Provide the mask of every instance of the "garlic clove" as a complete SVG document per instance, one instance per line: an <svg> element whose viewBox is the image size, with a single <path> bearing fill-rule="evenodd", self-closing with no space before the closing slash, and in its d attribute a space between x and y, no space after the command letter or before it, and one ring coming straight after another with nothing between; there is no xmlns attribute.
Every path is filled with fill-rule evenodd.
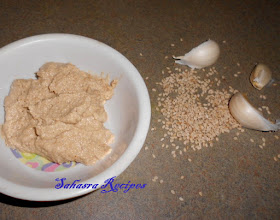
<svg viewBox="0 0 280 220"><path fill-rule="evenodd" d="M238 92L238 93L234 94L230 100L229 105L229 109L233 117L243 126L247 128L256 130L265 131L276 131L280 129L280 120L276 120L276 124L271 123L270 121L264 118L261 112L260 112L252 106L242 94Z"/></svg>
<svg viewBox="0 0 280 220"><path fill-rule="evenodd" d="M254 68L250 76L250 81L253 86L257 89L260 90L269 83L272 79L272 75L271 71L268 66L264 65L266 64L258 63Z"/></svg>
<svg viewBox="0 0 280 220"><path fill-rule="evenodd" d="M195 68L199 69L210 66L216 62L218 58L220 53L220 49L218 44L214 41L209 39L205 42L194 48L183 56L173 57L176 61L174 62L183 65L187 65L193 69L195 69Z"/></svg>

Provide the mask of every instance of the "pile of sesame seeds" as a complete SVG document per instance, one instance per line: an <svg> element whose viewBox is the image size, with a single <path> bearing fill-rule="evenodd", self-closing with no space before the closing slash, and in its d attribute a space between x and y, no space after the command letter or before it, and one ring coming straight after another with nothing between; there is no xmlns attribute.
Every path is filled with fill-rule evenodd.
<svg viewBox="0 0 280 220"><path fill-rule="evenodd" d="M240 126L231 115L228 108L228 102L233 93L238 92L231 87L227 89L216 89L220 86L221 82L217 77L212 77L216 74L219 74L214 67L208 69L207 71L203 69L204 74L203 78L198 75L196 70L190 70L188 69L182 70L178 68L167 68L168 72L170 75L162 79L162 81L156 84L161 86L163 92L158 94L158 105L157 110L161 112L163 116L163 120L159 120L162 124L162 128L166 130L164 137L169 137L169 142L181 141L186 145L190 146L193 150L197 150L203 147L213 146L213 142L221 133L230 132L231 129L236 128L240 128ZM214 84L216 88L214 89L213 90ZM213 78L212 81L209 77Z"/></svg>

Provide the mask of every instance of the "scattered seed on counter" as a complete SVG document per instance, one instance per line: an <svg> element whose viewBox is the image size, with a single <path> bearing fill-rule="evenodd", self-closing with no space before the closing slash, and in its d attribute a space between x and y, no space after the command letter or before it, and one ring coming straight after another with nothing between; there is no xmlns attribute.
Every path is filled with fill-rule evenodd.
<svg viewBox="0 0 280 220"><path fill-rule="evenodd" d="M199 194L201 197L203 195L201 191L200 190Z"/></svg>
<svg viewBox="0 0 280 220"><path fill-rule="evenodd" d="M148 77L144 78L147 80L150 78Z"/></svg>
<svg viewBox="0 0 280 220"><path fill-rule="evenodd" d="M171 44L171 47L174 47L175 45L176 44Z"/></svg>
<svg viewBox="0 0 280 220"><path fill-rule="evenodd" d="M184 179L184 176L181 176L180 179Z"/></svg>
<svg viewBox="0 0 280 220"><path fill-rule="evenodd" d="M183 201L185 200L181 197L179 197L180 202L181 201Z"/></svg>
<svg viewBox="0 0 280 220"><path fill-rule="evenodd" d="M259 145L259 148L263 149L263 146L261 145Z"/></svg>
<svg viewBox="0 0 280 220"><path fill-rule="evenodd" d="M189 157L188 160L190 163L192 161Z"/></svg>
<svg viewBox="0 0 280 220"><path fill-rule="evenodd" d="M145 149L146 150L150 149L146 146Z"/></svg>
<svg viewBox="0 0 280 220"><path fill-rule="evenodd" d="M155 158L156 158L155 154L152 154L152 157Z"/></svg>
<svg viewBox="0 0 280 220"><path fill-rule="evenodd" d="M276 135L274 135L275 139L279 139L280 138Z"/></svg>
<svg viewBox="0 0 280 220"><path fill-rule="evenodd" d="M213 140L219 135L223 133L229 133L231 129L240 127L240 126L231 115L228 109L228 102L232 94L230 94L238 91L231 87L230 86L230 91L223 89L220 90L214 89L210 79L205 78L201 79L197 74L197 70L182 70L174 66L173 69L167 68L171 73L170 75L158 83L163 88L162 97L159 106L165 122L162 128L167 130L169 141L171 144L175 141L182 141L185 145L192 143L195 145L191 148L194 150L198 150L213 145ZM218 74L215 68L210 68L210 70L205 69L209 75ZM215 77L215 81L219 81L219 79Z"/></svg>
<svg viewBox="0 0 280 220"><path fill-rule="evenodd" d="M158 178L158 176L156 176L151 180L154 182L156 182Z"/></svg>
<svg viewBox="0 0 280 220"><path fill-rule="evenodd" d="M170 193L175 194L175 191L173 190L170 191L172 192Z"/></svg>
<svg viewBox="0 0 280 220"><path fill-rule="evenodd" d="M265 142L267 140L263 137L262 136L262 141Z"/></svg>
<svg viewBox="0 0 280 220"><path fill-rule="evenodd" d="M277 157L272 158L276 161L277 161Z"/></svg>
<svg viewBox="0 0 280 220"><path fill-rule="evenodd" d="M162 184L163 182L163 180L158 181Z"/></svg>
<svg viewBox="0 0 280 220"><path fill-rule="evenodd" d="M160 140L161 142L164 141L164 138L161 138Z"/></svg>
<svg viewBox="0 0 280 220"><path fill-rule="evenodd" d="M168 56L165 56L165 59L168 59Z"/></svg>
<svg viewBox="0 0 280 220"><path fill-rule="evenodd" d="M156 129L153 127L149 130L154 131Z"/></svg>
<svg viewBox="0 0 280 220"><path fill-rule="evenodd" d="M234 74L234 77L238 77L238 75L236 74Z"/></svg>
<svg viewBox="0 0 280 220"><path fill-rule="evenodd" d="M237 66L240 66L240 64L241 63L237 62Z"/></svg>
<svg viewBox="0 0 280 220"><path fill-rule="evenodd" d="M156 92L156 89L154 88L153 87L152 91Z"/></svg>
<svg viewBox="0 0 280 220"><path fill-rule="evenodd" d="M236 137L232 138L235 140L238 140L238 138Z"/></svg>
<svg viewBox="0 0 280 220"><path fill-rule="evenodd" d="M141 54L140 52L140 56L143 56L142 52Z"/></svg>
<svg viewBox="0 0 280 220"><path fill-rule="evenodd" d="M250 142L252 142L253 144L254 141L251 137Z"/></svg>
<svg viewBox="0 0 280 220"><path fill-rule="evenodd" d="M280 154L278 154L277 157L280 158Z"/></svg>
<svg viewBox="0 0 280 220"><path fill-rule="evenodd" d="M226 40L224 40L223 43L226 44Z"/></svg>
<svg viewBox="0 0 280 220"><path fill-rule="evenodd" d="M181 43L183 40L183 38L180 38Z"/></svg>

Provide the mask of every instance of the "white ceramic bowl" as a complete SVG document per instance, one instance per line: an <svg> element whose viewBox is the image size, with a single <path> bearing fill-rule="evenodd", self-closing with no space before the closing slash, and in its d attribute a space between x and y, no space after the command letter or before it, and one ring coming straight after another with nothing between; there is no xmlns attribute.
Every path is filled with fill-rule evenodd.
<svg viewBox="0 0 280 220"><path fill-rule="evenodd" d="M108 73L111 79L121 78L115 90L113 98L106 103L105 108L108 114L109 119L105 125L115 134L115 142L111 146L113 149L111 154L101 161L92 166L85 166L81 164L66 170L54 172L44 172L33 169L25 165L16 158L1 138L0 143L0 189L1 193L14 197L27 200L38 201L50 201L59 200L76 197L93 191L95 189L54 189L57 183L56 178L66 178L67 183L72 183L74 180L81 179L79 183L86 184L96 184L103 185L104 181L112 177L117 176L125 170L135 158L143 146L150 124L151 111L149 95L145 84L141 76L135 67L120 53L108 46L98 41L88 38L80 36L67 34L46 34L31 37L20 40L10 44L0 49L0 124L4 123L4 109L3 104L4 98L8 95L11 83L14 79L31 78L35 78L34 74L44 63L52 61L59 62L69 62L75 65L82 70L97 73Z"/></svg>

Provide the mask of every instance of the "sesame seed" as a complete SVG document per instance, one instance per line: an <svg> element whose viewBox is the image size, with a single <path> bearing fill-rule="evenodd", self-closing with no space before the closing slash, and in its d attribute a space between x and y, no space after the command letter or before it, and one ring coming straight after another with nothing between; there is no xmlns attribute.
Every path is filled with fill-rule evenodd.
<svg viewBox="0 0 280 220"><path fill-rule="evenodd" d="M190 163L192 161L189 157L188 160Z"/></svg>
<svg viewBox="0 0 280 220"><path fill-rule="evenodd" d="M173 190L170 191L172 192L170 193L175 194L175 191Z"/></svg>
<svg viewBox="0 0 280 220"><path fill-rule="evenodd" d="M179 177L182 179L184 179L184 176Z"/></svg>
<svg viewBox="0 0 280 220"><path fill-rule="evenodd" d="M274 135L275 139L279 139L280 138L276 135Z"/></svg>
<svg viewBox="0 0 280 220"><path fill-rule="evenodd" d="M236 74L234 74L234 77L238 77L238 75Z"/></svg>
<svg viewBox="0 0 280 220"><path fill-rule="evenodd" d="M278 154L277 157L280 158L280 154Z"/></svg>
<svg viewBox="0 0 280 220"><path fill-rule="evenodd" d="M140 56L143 56L142 52L141 54L140 52Z"/></svg>
<svg viewBox="0 0 280 220"><path fill-rule="evenodd" d="M153 154L152 153L153 158L155 158L157 157Z"/></svg>
<svg viewBox="0 0 280 220"><path fill-rule="evenodd" d="M186 69L181 72L178 67L171 69L167 66L166 68L171 74L164 78L158 83L162 88L163 92L159 101L161 106L160 112L162 115L164 122L162 127L166 132L169 137L168 141L171 143L177 143L177 141L181 141L185 146L190 145L193 150L199 150L205 147L213 146L213 142L214 140L218 141L219 134L224 133L229 133L231 129L237 128L241 127L230 114L228 107L228 102L232 93L237 91L233 87L229 87L229 89L219 89L213 88L213 84L209 78L201 78L196 74L198 70L190 70ZM220 76L215 68L211 67L212 68L205 68L204 72L210 76L216 74ZM214 77L216 82L220 84L220 78ZM186 152L186 148L182 149L180 155L182 151ZM199 98L204 98L202 103ZM174 149L178 150L179 149L176 145ZM170 156L176 157L176 153Z"/></svg>
<svg viewBox="0 0 280 220"><path fill-rule="evenodd" d="M152 91L156 92L156 89L154 88L153 87Z"/></svg>
<svg viewBox="0 0 280 220"><path fill-rule="evenodd" d="M237 62L237 66L240 66L240 63Z"/></svg>
<svg viewBox="0 0 280 220"><path fill-rule="evenodd" d="M235 137L232 139L236 140L239 138Z"/></svg>
<svg viewBox="0 0 280 220"><path fill-rule="evenodd" d="M262 141L265 142L267 140L263 137L262 136Z"/></svg>
<svg viewBox="0 0 280 220"><path fill-rule="evenodd" d="M164 139L165 138L161 138L160 141L162 142Z"/></svg>
<svg viewBox="0 0 280 220"><path fill-rule="evenodd" d="M183 201L185 200L181 197L179 197L180 202L181 201Z"/></svg>
<svg viewBox="0 0 280 220"><path fill-rule="evenodd" d="M165 59L168 59L168 56L165 56Z"/></svg>
<svg viewBox="0 0 280 220"><path fill-rule="evenodd" d="M224 40L223 42L225 45L226 41L226 40Z"/></svg>
<svg viewBox="0 0 280 220"><path fill-rule="evenodd" d="M162 184L163 182L163 180L158 181Z"/></svg>
<svg viewBox="0 0 280 220"><path fill-rule="evenodd" d="M199 192L199 195L202 196L203 195L202 192Z"/></svg>
<svg viewBox="0 0 280 220"><path fill-rule="evenodd" d="M148 150L148 147L146 145L145 150Z"/></svg>
<svg viewBox="0 0 280 220"><path fill-rule="evenodd" d="M250 142L252 142L253 144L254 141L251 137Z"/></svg>
<svg viewBox="0 0 280 220"><path fill-rule="evenodd" d="M176 45L172 44L170 45L173 47Z"/></svg>
<svg viewBox="0 0 280 220"><path fill-rule="evenodd" d="M183 38L180 38L181 43L183 40Z"/></svg>
<svg viewBox="0 0 280 220"><path fill-rule="evenodd" d="M277 158L275 157L274 156L274 160L277 161Z"/></svg>
<svg viewBox="0 0 280 220"><path fill-rule="evenodd" d="M263 146L261 145L258 146L262 149L263 149Z"/></svg>

